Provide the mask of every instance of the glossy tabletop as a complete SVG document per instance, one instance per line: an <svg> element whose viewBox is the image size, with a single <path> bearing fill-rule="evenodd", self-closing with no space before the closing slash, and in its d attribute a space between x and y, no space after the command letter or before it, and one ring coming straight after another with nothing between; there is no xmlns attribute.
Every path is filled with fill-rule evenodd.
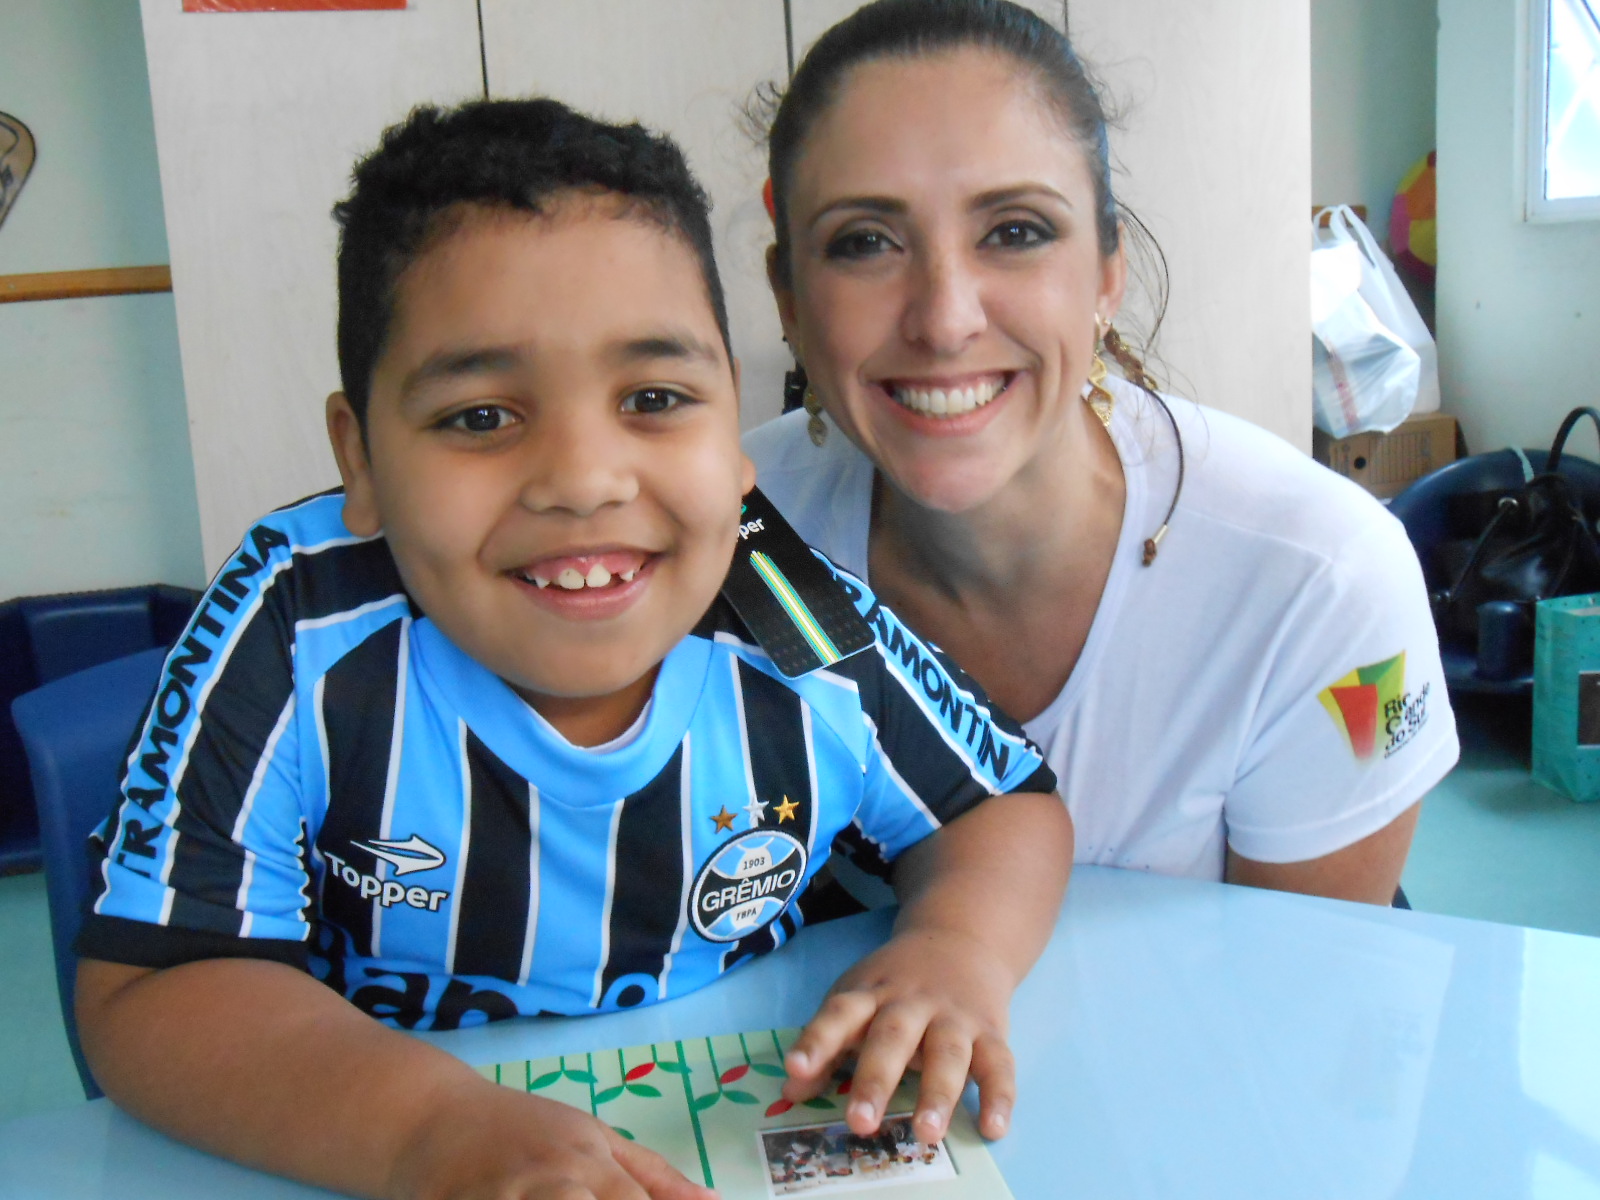
<svg viewBox="0 0 1600 1200"><path fill-rule="evenodd" d="M1020 1093L1012 1134L992 1150L1018 1200L1142 1198L1385 1198L1600 1199L1600 940L1105 869L1079 868L1053 940L1012 1007ZM887 936L888 916L875 913L803 931L789 946L698 993L655 1007L602 1017L514 1022L426 1037L470 1062L481 1063L803 1023L839 969ZM0 1198L290 1197L321 1194L232 1166L168 1141L102 1101L0 1124Z"/></svg>

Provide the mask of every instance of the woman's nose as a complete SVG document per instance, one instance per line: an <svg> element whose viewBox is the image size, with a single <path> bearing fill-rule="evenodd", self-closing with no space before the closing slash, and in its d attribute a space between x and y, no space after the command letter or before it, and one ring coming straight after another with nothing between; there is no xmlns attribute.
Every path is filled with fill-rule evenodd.
<svg viewBox="0 0 1600 1200"><path fill-rule="evenodd" d="M937 355L947 356L958 352L986 329L987 321L979 279L973 265L955 247L928 251L919 255L909 278L910 290L905 309L903 333L907 340L923 345Z"/></svg>
<svg viewBox="0 0 1600 1200"><path fill-rule="evenodd" d="M542 421L530 438L520 499L523 506L533 512L587 517L610 505L626 504L638 495L639 486L630 445L604 420L563 415Z"/></svg>

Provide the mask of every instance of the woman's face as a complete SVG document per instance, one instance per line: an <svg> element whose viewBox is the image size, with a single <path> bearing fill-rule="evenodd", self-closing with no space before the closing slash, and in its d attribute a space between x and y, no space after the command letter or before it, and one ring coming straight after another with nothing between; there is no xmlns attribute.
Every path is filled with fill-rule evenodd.
<svg viewBox="0 0 1600 1200"><path fill-rule="evenodd" d="M831 416L900 489L927 507L955 513L980 505L1029 472L1059 467L1061 452L1094 433L1079 395L1092 362L1097 314L1108 319L1121 300L1125 271L1122 253L1103 259L1098 246L1094 189L1086 155L1016 62L995 52L964 48L925 57L872 61L854 69L802 144L787 199L793 287L774 285L787 336Z"/></svg>

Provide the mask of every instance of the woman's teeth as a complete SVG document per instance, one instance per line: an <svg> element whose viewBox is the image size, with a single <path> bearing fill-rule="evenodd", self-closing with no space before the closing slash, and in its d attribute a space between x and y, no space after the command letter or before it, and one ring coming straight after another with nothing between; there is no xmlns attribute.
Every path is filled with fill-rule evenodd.
<svg viewBox="0 0 1600 1200"><path fill-rule="evenodd" d="M563 568L552 581L535 573L531 575L532 582L540 589L548 588L553 582L562 589L575 591L590 588L602 588L610 585L615 577L625 583L632 581L638 572L635 568L614 576L603 564L596 564L585 574L572 567Z"/></svg>
<svg viewBox="0 0 1600 1200"><path fill-rule="evenodd" d="M892 394L898 403L924 415L941 416L958 416L975 410L988 404L1004 389L1005 384L1000 379L969 387L955 389L895 387Z"/></svg>

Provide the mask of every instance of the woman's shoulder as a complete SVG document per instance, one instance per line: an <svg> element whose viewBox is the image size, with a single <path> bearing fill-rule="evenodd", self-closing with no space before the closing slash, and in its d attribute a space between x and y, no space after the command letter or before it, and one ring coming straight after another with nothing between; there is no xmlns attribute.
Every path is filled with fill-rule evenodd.
<svg viewBox="0 0 1600 1200"><path fill-rule="evenodd" d="M1338 557L1364 542L1407 544L1402 528L1381 503L1357 485L1315 462L1308 454L1277 435L1245 419L1180 397L1165 397L1183 441L1184 478L1177 517L1188 516L1243 538L1297 546L1316 557ZM1158 496L1164 507L1170 493Z"/></svg>
<svg viewBox="0 0 1600 1200"><path fill-rule="evenodd" d="M745 433L742 446L756 466L757 485L807 541L856 574L864 574L873 469L870 461L829 421L828 434L821 446L814 445L807 430L808 414L796 410Z"/></svg>

